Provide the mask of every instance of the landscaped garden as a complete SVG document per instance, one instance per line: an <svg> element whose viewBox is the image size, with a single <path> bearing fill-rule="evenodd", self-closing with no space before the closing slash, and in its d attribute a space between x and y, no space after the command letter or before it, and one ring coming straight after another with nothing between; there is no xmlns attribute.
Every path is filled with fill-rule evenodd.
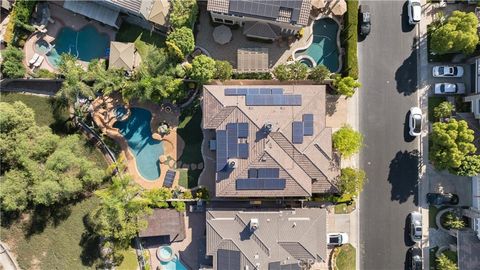
<svg viewBox="0 0 480 270"><path fill-rule="evenodd" d="M346 244L339 247L335 248L335 269L338 270L355 270L356 268L356 251L354 247L350 244Z"/></svg>

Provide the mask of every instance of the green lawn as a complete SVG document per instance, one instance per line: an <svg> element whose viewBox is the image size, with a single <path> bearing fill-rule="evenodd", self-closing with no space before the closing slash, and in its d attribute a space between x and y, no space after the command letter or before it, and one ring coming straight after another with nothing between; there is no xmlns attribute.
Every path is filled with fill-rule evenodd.
<svg viewBox="0 0 480 270"><path fill-rule="evenodd" d="M198 178L203 170L196 170L180 169L179 184L181 186L185 188L192 188L197 186L198 184Z"/></svg>
<svg viewBox="0 0 480 270"><path fill-rule="evenodd" d="M444 101L446 101L446 99L445 97L435 96L431 96L433 97L428 97L428 117L430 122L432 122L436 121L435 117L434 116L434 108Z"/></svg>
<svg viewBox="0 0 480 270"><path fill-rule="evenodd" d="M435 221L436 216L439 210L437 207L433 206L429 206L429 228L433 228L438 229L438 228Z"/></svg>
<svg viewBox="0 0 480 270"><path fill-rule="evenodd" d="M116 35L116 41L125 42L132 42L136 41L139 36L143 42L154 45L158 47L164 47L166 37L153 32L152 32L135 25L127 23L128 22L123 22L119 30Z"/></svg>
<svg viewBox="0 0 480 270"><path fill-rule="evenodd" d="M97 197L90 197L74 204L48 211L38 211L35 213L30 212L9 226L5 226L5 217L2 224L2 232L0 238L8 244L17 258L19 264L22 269L94 269L94 265L98 259L98 239L94 237L90 237L86 230L84 222L85 217L100 203Z"/></svg>
<svg viewBox="0 0 480 270"><path fill-rule="evenodd" d="M139 266L136 254L134 250L130 248L130 249L119 252L124 256L121 266L120 264L116 269L121 270L134 270L138 268Z"/></svg>
<svg viewBox="0 0 480 270"><path fill-rule="evenodd" d="M335 266L337 270L355 270L356 268L356 252L355 248L351 245L350 244L346 244L339 247L337 249L336 266Z"/></svg>
<svg viewBox="0 0 480 270"><path fill-rule="evenodd" d="M346 214L351 213L354 209L355 211L356 205L355 201L353 201L352 204L349 205L345 203L336 204L334 208L334 213L337 214Z"/></svg>
<svg viewBox="0 0 480 270"><path fill-rule="evenodd" d="M180 159L184 163L198 163L203 162L203 158L201 152L201 146L203 139L203 135L201 127L202 113L199 104L195 104L181 112L180 123L177 130L178 134L181 136L185 143L185 147Z"/></svg>

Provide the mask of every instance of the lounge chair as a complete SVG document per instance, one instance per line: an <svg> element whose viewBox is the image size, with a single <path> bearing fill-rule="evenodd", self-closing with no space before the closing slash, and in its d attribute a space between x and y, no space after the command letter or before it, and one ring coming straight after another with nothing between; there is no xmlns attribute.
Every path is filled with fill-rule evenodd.
<svg viewBox="0 0 480 270"><path fill-rule="evenodd" d="M29 62L29 65L33 65L38 59L40 56L39 54L35 53Z"/></svg>
<svg viewBox="0 0 480 270"><path fill-rule="evenodd" d="M42 63L44 61L44 57L42 56L41 55L33 65L34 68L38 68Z"/></svg>

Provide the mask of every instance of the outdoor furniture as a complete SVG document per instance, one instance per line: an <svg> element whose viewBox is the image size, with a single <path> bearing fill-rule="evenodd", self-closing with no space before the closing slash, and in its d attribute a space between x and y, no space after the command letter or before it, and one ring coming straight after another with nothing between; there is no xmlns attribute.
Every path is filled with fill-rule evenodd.
<svg viewBox="0 0 480 270"><path fill-rule="evenodd" d="M40 56L35 62L33 65L34 68L38 68L43 62L44 61L44 57L42 56Z"/></svg>
<svg viewBox="0 0 480 270"><path fill-rule="evenodd" d="M213 38L215 42L221 45L227 44L231 40L232 36L232 33L230 28L224 25L222 25L215 28L213 32Z"/></svg>
<svg viewBox="0 0 480 270"><path fill-rule="evenodd" d="M35 53L32 57L29 62L29 65L33 65L38 59L40 56L39 54Z"/></svg>

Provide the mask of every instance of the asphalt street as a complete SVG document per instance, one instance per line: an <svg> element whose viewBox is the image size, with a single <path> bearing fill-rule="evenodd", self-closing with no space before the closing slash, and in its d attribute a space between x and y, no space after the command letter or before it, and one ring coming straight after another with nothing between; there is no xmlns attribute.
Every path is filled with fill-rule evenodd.
<svg viewBox="0 0 480 270"><path fill-rule="evenodd" d="M409 240L407 217L410 212L416 209L418 172L418 141L408 135L408 118L407 113L412 106L417 106L417 52L414 45L417 28L409 27L405 2L391 1L364 1L370 8L372 16L372 29L370 35L359 43L360 80L362 87L359 91L360 129L365 137L364 142L365 146L360 155L360 165L366 172L368 179L361 197L360 206L360 270L388 270L407 269L407 250L413 243Z"/></svg>

